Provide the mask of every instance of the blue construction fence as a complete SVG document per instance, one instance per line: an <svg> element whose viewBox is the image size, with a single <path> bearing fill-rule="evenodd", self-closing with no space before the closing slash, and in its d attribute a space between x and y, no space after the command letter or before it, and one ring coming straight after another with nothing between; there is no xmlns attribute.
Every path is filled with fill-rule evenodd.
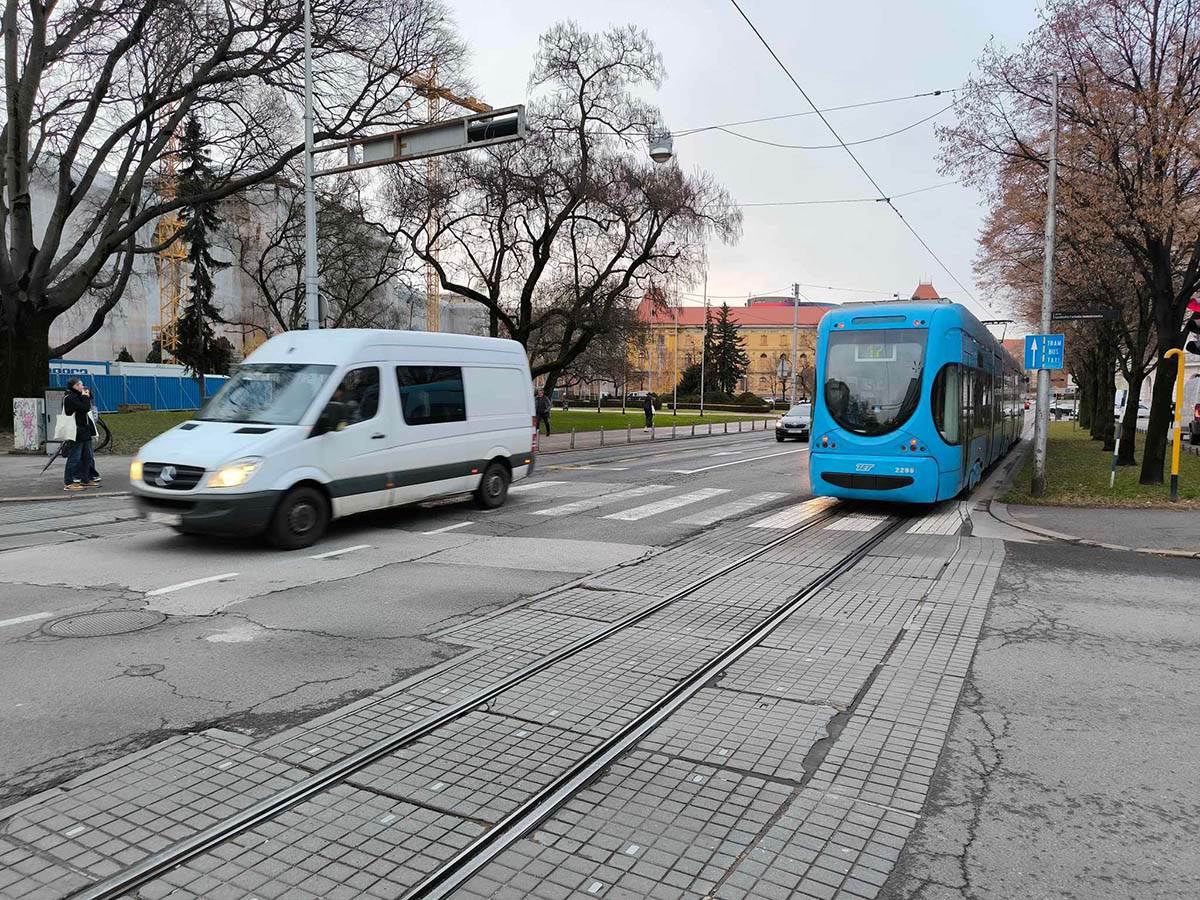
<svg viewBox="0 0 1200 900"><path fill-rule="evenodd" d="M79 377L90 390L100 413L116 413L121 404L147 405L156 410L194 410L200 407L199 385L195 379L188 377L111 375L80 372L50 371L50 387L64 387L70 377ZM228 379L222 376L208 375L205 379L206 394L211 397Z"/></svg>

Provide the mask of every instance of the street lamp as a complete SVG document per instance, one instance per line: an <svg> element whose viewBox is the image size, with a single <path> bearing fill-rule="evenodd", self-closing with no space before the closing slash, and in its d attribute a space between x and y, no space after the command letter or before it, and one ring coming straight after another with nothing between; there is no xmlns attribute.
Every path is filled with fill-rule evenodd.
<svg viewBox="0 0 1200 900"><path fill-rule="evenodd" d="M672 134L668 131L659 131L651 134L649 138L649 155L654 162L664 164L670 161L674 156Z"/></svg>

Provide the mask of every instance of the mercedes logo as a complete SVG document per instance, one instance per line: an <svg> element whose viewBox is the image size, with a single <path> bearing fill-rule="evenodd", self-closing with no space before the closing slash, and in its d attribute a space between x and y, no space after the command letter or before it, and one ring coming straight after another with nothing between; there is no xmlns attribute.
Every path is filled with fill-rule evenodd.
<svg viewBox="0 0 1200 900"><path fill-rule="evenodd" d="M155 479L156 484L162 487L167 487L174 481L177 475L177 471L175 467L171 465L165 465Z"/></svg>

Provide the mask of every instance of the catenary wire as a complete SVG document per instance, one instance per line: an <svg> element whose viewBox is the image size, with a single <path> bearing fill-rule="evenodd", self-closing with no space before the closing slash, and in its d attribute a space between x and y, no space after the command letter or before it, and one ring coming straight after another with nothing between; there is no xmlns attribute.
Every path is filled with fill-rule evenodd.
<svg viewBox="0 0 1200 900"><path fill-rule="evenodd" d="M895 205L879 184L813 101L805 90L742 8L737 0L729 0L777 64L796 88L801 95L817 114L823 123L867 179L910 232L963 292L978 305L979 302L965 285L943 261Z"/></svg>

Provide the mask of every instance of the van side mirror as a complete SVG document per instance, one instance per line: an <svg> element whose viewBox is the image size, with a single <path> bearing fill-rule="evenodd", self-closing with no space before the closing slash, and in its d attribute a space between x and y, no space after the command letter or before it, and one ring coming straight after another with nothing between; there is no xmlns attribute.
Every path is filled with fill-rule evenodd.
<svg viewBox="0 0 1200 900"><path fill-rule="evenodd" d="M309 438L317 437L331 431L335 430L336 426L335 416L332 410L327 408L321 412L316 422L311 428Z"/></svg>

